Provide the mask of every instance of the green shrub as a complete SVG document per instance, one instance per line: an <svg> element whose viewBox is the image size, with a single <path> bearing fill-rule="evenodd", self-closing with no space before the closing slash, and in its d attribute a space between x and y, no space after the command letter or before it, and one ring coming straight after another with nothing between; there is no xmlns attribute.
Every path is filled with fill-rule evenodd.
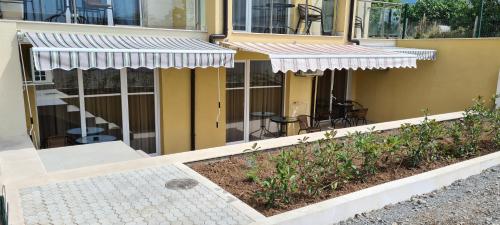
<svg viewBox="0 0 500 225"><path fill-rule="evenodd" d="M407 154L408 166L415 167L419 166L422 161L427 161L436 159L439 154L438 150L439 144L439 140L442 138L444 130L442 125L434 120L431 120L428 118L427 111L423 111L425 112L425 117L421 124L415 125L406 124L402 125L401 130L401 137L402 145L407 149Z"/></svg>
<svg viewBox="0 0 500 225"><path fill-rule="evenodd" d="M260 167L258 163L257 156L258 151L261 147L258 147L257 143L254 143L250 149L246 149L242 152L247 153L249 153L246 158L247 165L249 168L246 173L246 176L248 180L253 182L257 182L259 181L259 177Z"/></svg>
<svg viewBox="0 0 500 225"><path fill-rule="evenodd" d="M275 173L271 176L266 178L261 182L262 190L257 194L264 198L268 206L275 206L277 202L289 203L293 199L292 195L298 191L298 187L297 177L298 173L297 169L299 161L294 158L295 153L292 151L282 150L273 160L275 163Z"/></svg>
<svg viewBox="0 0 500 225"><path fill-rule="evenodd" d="M351 148L360 155L362 159L361 170L361 175L364 177L375 174L377 171L377 163L379 159L381 148L381 146L378 141L378 138L374 132L374 127L368 130L370 131L365 133L356 132L348 137L351 139Z"/></svg>

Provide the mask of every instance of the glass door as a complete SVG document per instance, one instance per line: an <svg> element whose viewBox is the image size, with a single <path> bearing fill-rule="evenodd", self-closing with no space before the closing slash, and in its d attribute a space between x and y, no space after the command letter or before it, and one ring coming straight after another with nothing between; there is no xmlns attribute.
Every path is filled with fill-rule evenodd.
<svg viewBox="0 0 500 225"><path fill-rule="evenodd" d="M122 118L121 82L120 81L120 70L112 69L101 70L97 69L92 69L83 71L83 85L85 121L87 133L87 136L76 140L78 143L83 144L108 141L123 140L122 127L123 127Z"/></svg>
<svg viewBox="0 0 500 225"><path fill-rule="evenodd" d="M284 77L283 73L273 73L270 61L247 61L243 62L236 62L234 68L227 70L226 93L226 143L234 143L273 138L277 136L278 126L270 121L273 116L281 116L283 111L283 85Z"/></svg>
<svg viewBox="0 0 500 225"><path fill-rule="evenodd" d="M276 137L279 129L277 124L271 123L270 119L274 116L281 116L283 107L283 73L273 73L270 61L252 61L250 62L249 107L250 120L249 124L250 134L249 139L250 141Z"/></svg>
<svg viewBox="0 0 500 225"><path fill-rule="evenodd" d="M35 88L36 104L37 107L40 148L50 148L67 146L77 144L75 140L82 137L81 128L79 90L77 72L76 70L66 71L60 69L51 71L33 71L33 78L36 84Z"/></svg>
<svg viewBox="0 0 500 225"><path fill-rule="evenodd" d="M156 131L157 127L156 122L155 91L155 85L154 70L143 68L137 69L127 69L128 108L129 124L129 139L131 147L137 150L141 150L149 154L153 154L157 153L157 147L156 143L157 138Z"/></svg>
<svg viewBox="0 0 500 225"><path fill-rule="evenodd" d="M242 142L246 140L245 135L245 94L246 90L245 85L245 62L235 62L234 68L227 69L226 94L226 143L233 143Z"/></svg>

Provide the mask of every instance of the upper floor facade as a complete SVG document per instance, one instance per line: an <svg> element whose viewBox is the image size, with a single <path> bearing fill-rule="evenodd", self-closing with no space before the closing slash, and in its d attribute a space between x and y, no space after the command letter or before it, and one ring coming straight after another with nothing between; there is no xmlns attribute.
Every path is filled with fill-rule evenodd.
<svg viewBox="0 0 500 225"><path fill-rule="evenodd" d="M114 30L145 30L171 30L173 35L187 31L193 33L204 33L206 38L212 34L225 34L224 39L234 41L253 41L257 40L268 41L328 42L335 40L342 42L346 34L348 9L350 0L0 0L0 19L26 24L36 24L35 26L50 30L53 25L61 27L92 27L91 30L101 30L105 31Z"/></svg>

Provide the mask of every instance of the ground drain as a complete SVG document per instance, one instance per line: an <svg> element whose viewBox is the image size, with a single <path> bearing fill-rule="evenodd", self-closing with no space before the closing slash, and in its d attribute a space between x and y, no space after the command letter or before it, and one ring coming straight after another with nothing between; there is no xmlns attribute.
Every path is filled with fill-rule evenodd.
<svg viewBox="0 0 500 225"><path fill-rule="evenodd" d="M165 186L167 189L178 190L187 190L193 188L198 185L199 182L193 179L187 178L183 179L173 179L168 181L165 185Z"/></svg>

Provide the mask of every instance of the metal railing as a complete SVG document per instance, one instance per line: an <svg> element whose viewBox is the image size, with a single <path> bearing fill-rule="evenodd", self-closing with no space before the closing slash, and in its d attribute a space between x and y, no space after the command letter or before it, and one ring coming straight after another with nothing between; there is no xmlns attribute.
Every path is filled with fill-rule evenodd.
<svg viewBox="0 0 500 225"><path fill-rule="evenodd" d="M57 0L53 1L43 0L0 0L0 19L7 19L33 21L88 24L107 25L122 25L152 27L172 29L205 30L205 23L204 12L205 0L187 0L180 3L170 0L149 1L147 0Z"/></svg>

